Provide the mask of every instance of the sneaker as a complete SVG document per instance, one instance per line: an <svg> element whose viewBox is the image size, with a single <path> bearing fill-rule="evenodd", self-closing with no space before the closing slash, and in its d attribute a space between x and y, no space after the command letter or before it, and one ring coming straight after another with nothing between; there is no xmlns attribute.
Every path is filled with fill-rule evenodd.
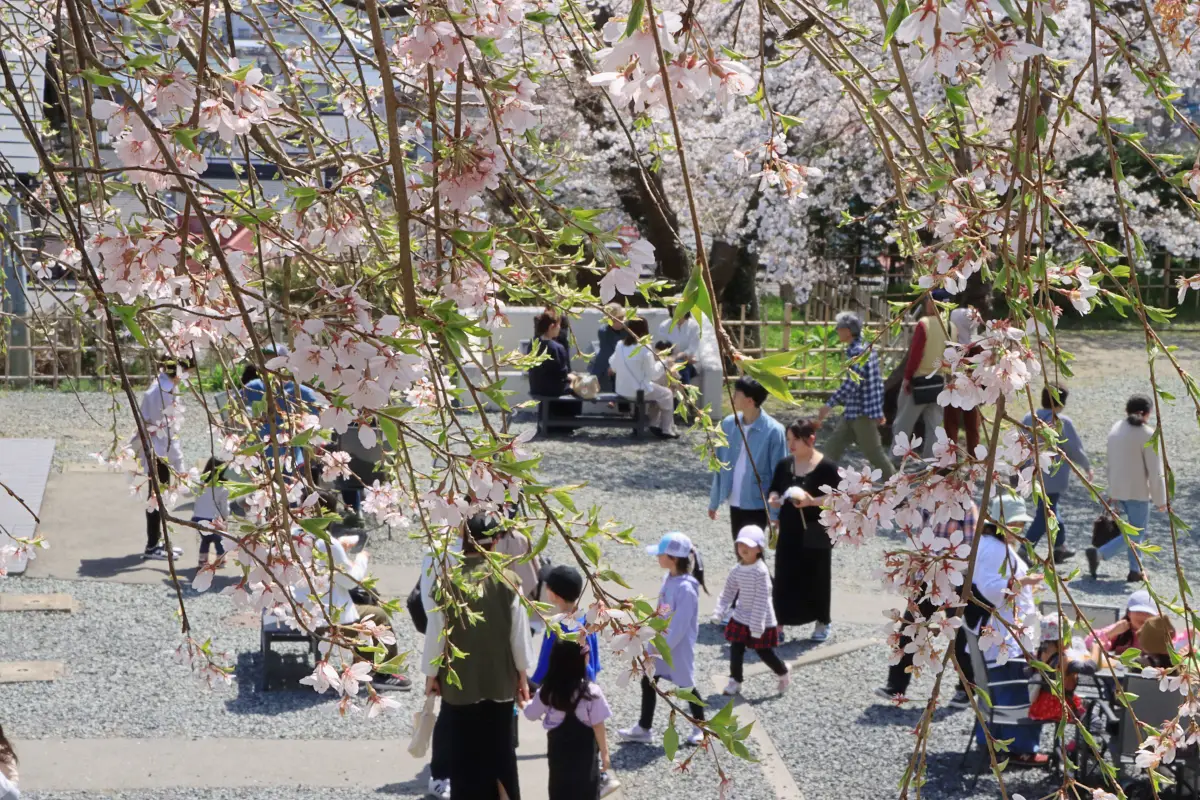
<svg viewBox="0 0 1200 800"><path fill-rule="evenodd" d="M1100 561L1100 557L1097 548L1093 547L1089 547L1084 551L1088 566L1090 576L1093 580L1097 578Z"/></svg>
<svg viewBox="0 0 1200 800"><path fill-rule="evenodd" d="M450 800L451 794L450 789L451 783L449 779L435 779L431 778L429 782L426 797L438 798L436 800Z"/></svg>
<svg viewBox="0 0 1200 800"><path fill-rule="evenodd" d="M1071 550L1065 547L1060 548L1056 548L1053 552L1054 563L1063 563L1076 555L1076 551Z"/></svg>
<svg viewBox="0 0 1200 800"><path fill-rule="evenodd" d="M699 727L693 727L692 731L685 740L685 744L689 746L700 746L704 740L704 733Z"/></svg>
<svg viewBox="0 0 1200 800"><path fill-rule="evenodd" d="M790 676L790 671L778 676L778 693L782 695L786 692L790 684L791 674Z"/></svg>
<svg viewBox="0 0 1200 800"><path fill-rule="evenodd" d="M616 791L621 785L620 781L609 771L602 771L600 774L600 786L599 797L606 797Z"/></svg>
<svg viewBox="0 0 1200 800"><path fill-rule="evenodd" d="M740 693L742 683L731 678L726 686L722 691L723 695L730 696L734 696Z"/></svg>
<svg viewBox="0 0 1200 800"><path fill-rule="evenodd" d="M145 560L168 560L168 555L165 547L160 545L153 548L144 550L142 557ZM172 548L174 558L178 558L182 557L183 553L182 549L177 547Z"/></svg>
<svg viewBox="0 0 1200 800"><path fill-rule="evenodd" d="M643 728L639 725L635 725L627 729L618 730L618 734L623 741L627 742L648 744L652 742L652 735L651 731Z"/></svg>
<svg viewBox="0 0 1200 800"><path fill-rule="evenodd" d="M831 633L831 625L827 624L817 623L810 637L810 640L816 642L823 642L827 640Z"/></svg>
<svg viewBox="0 0 1200 800"><path fill-rule="evenodd" d="M412 680L406 676L377 673L373 675L372 683L375 688L392 689L402 691L410 691L412 687Z"/></svg>
<svg viewBox="0 0 1200 800"><path fill-rule="evenodd" d="M957 708L966 708L970 706L970 700L966 692L962 688L958 688L948 703L949 706Z"/></svg>
<svg viewBox="0 0 1200 800"><path fill-rule="evenodd" d="M888 686L884 686L873 690L876 695L890 702L898 703L906 699L903 693Z"/></svg>
<svg viewBox="0 0 1200 800"><path fill-rule="evenodd" d="M1126 583L1132 583L1136 582L1138 583L1145 582L1147 579L1146 574L1143 572L1129 571L1125 580Z"/></svg>

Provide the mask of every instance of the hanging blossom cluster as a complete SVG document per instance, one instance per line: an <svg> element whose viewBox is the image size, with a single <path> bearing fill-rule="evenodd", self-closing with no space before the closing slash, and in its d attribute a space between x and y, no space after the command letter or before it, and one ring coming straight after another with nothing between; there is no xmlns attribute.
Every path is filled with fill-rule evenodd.
<svg viewBox="0 0 1200 800"><path fill-rule="evenodd" d="M913 9L896 30L896 39L902 43L919 43L924 54L911 74L914 79L920 81L930 80L939 75L954 80L959 79L960 70L969 71L974 67L997 86L1005 89L1010 81L1009 68L1045 51L1041 47L1015 38L1021 33L1014 27L1006 25L1008 18L1002 4L996 0L965 0L942 5L940 0L926 0ZM1035 15L1039 22L1043 14L1053 13L1056 9L1053 2L1034 3Z"/></svg>
<svg viewBox="0 0 1200 800"><path fill-rule="evenodd" d="M601 71L587 78L590 84L605 88L616 103L632 103L635 114L647 111L657 116L665 116L668 108L654 37L648 16L635 22L636 28L626 36L629 21L612 19L603 27L602 37L610 46L596 51L593 55ZM677 105L697 101L713 92L721 104L753 93L757 82L745 65L735 60L715 58L711 50L693 41L694 28L684 29L682 17L677 12L662 10L655 15L659 42L667 59L666 71L671 83L672 98Z"/></svg>
<svg viewBox="0 0 1200 800"><path fill-rule="evenodd" d="M738 150L730 154L730 160L741 174L747 174L752 178L759 178L763 187L769 187L780 191L791 206L808 197L806 193L809 179L820 179L823 175L822 169L812 166L802 166L785 158L789 147L785 134L779 133L756 149L744 151ZM752 162L759 167L758 172L750 172Z"/></svg>

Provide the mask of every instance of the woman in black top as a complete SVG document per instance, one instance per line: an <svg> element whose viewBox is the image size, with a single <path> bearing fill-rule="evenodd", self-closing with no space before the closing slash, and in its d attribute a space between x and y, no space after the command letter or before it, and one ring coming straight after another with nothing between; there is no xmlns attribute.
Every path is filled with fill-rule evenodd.
<svg viewBox="0 0 1200 800"><path fill-rule="evenodd" d="M560 330L560 323L552 313L543 313L535 319L535 335L538 337L534 344L533 354L548 353L550 357L531 368L528 372L528 376L531 394L535 395L555 397L570 393L569 381L570 363L566 350L556 338Z"/></svg>
<svg viewBox="0 0 1200 800"><path fill-rule="evenodd" d="M838 466L814 448L816 427L810 420L799 420L788 427L786 434L790 456L780 461L775 468L768 499L772 510L777 512L779 533L775 560L774 607L780 625L801 625L813 622L817 623L811 638L817 642L828 638L830 627L831 578L831 559L832 543L820 519L820 497L824 495L823 486L835 486L839 483Z"/></svg>
<svg viewBox="0 0 1200 800"><path fill-rule="evenodd" d="M535 319L535 333L538 337L534 344L533 354L548 353L550 357L531 368L527 374L531 396L559 397L573 394L570 385L570 361L567 351L557 339L561 330L561 320L552 312L544 312ZM566 418L578 416L582 409L582 404L578 402L561 401L551 403L550 411L551 417Z"/></svg>

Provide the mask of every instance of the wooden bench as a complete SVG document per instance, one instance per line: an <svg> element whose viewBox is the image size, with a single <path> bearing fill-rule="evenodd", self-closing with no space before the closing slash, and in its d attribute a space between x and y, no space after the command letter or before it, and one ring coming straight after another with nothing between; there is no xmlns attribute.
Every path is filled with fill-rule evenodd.
<svg viewBox="0 0 1200 800"><path fill-rule="evenodd" d="M539 434L545 434L555 429L571 429L583 427L631 428L634 438L643 438L647 432L649 420L643 391L639 391L635 399L631 400L614 393L600 393L594 400L584 400L573 395L549 396L531 395L531 399L538 402L537 430ZM558 402L568 402L584 404L584 411L577 416L551 417L551 405ZM612 404L631 407L628 413L609 413L587 412L587 405Z"/></svg>

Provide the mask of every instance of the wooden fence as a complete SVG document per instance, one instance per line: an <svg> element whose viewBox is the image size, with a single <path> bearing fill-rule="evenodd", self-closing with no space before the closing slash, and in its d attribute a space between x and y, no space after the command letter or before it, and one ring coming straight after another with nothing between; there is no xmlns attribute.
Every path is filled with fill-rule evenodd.
<svg viewBox="0 0 1200 800"><path fill-rule="evenodd" d="M76 316L50 312L32 314L21 317L3 317L3 347L0 351L0 384L5 388L19 388L43 386L58 388L65 386L83 387L118 380L119 373L116 367L112 347L104 323L94 320L84 320ZM122 357L128 377L136 383L147 381L155 372L153 354L129 336L121 341Z"/></svg>
<svg viewBox="0 0 1200 800"><path fill-rule="evenodd" d="M747 306L742 305L737 319L723 320L723 324L735 345L747 356L760 357L778 352L798 352L793 366L802 372L791 379L794 393L802 397L824 397L831 393L844 379L845 347L838 339L834 327L834 319L840 311L851 310L859 316L875 338L875 351L879 356L884 377L907 355L913 323L908 321L891 326L891 310L883 294L873 294L864 287L821 283L813 287L807 302L801 304L783 303L781 314L775 319L765 303L760 310L763 319L749 319Z"/></svg>

